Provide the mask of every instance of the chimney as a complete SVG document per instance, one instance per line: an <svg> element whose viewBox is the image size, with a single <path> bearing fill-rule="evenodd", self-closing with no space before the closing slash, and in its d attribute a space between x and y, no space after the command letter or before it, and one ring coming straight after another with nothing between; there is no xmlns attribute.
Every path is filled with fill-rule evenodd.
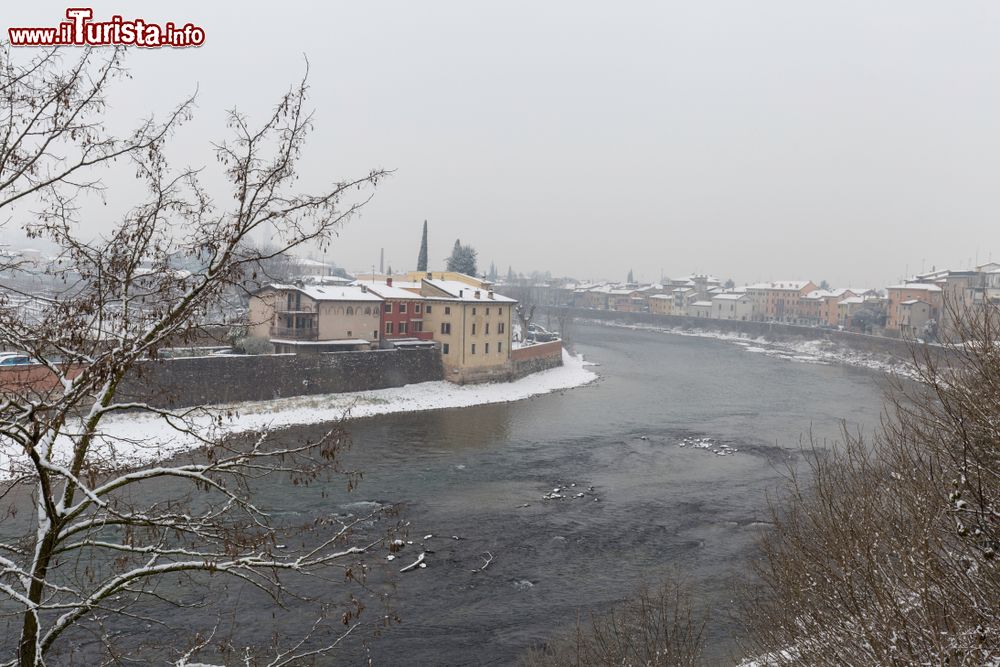
<svg viewBox="0 0 1000 667"><path fill-rule="evenodd" d="M493 298L494 300L494 294L493 290L490 290L488 293L488 298L492 300Z"/></svg>
<svg viewBox="0 0 1000 667"><path fill-rule="evenodd" d="M464 294L464 289L460 289L459 292L459 297L462 298L463 298Z"/></svg>
<svg viewBox="0 0 1000 667"><path fill-rule="evenodd" d="M361 290L363 293L367 293L367 287L365 284L361 284Z"/></svg>
<svg viewBox="0 0 1000 667"><path fill-rule="evenodd" d="M431 280L432 278L432 274L431 272L427 272L426 274L426 278L427 280Z"/></svg>
<svg viewBox="0 0 1000 667"><path fill-rule="evenodd" d="M387 277L386 280L386 285L390 287L392 287L392 283L393 281L392 277Z"/></svg>
<svg viewBox="0 0 1000 667"><path fill-rule="evenodd" d="M474 294L475 298L478 299L480 298L480 294L481 294L479 290L476 290Z"/></svg>

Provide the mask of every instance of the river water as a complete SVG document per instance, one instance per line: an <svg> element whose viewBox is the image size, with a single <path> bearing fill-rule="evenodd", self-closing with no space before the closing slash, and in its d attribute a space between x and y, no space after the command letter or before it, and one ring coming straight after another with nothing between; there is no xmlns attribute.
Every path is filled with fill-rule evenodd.
<svg viewBox="0 0 1000 667"><path fill-rule="evenodd" d="M402 504L414 543L392 565L411 562L429 533L427 568L399 575L392 603L402 622L390 626L368 649L375 665L509 665L527 648L573 625L579 615L604 608L641 584L674 572L691 582L699 601L715 608L709 628L710 660L723 665L731 655L733 626L725 617L733 590L766 516L766 493L775 489L809 431L818 442L837 440L842 418L853 428L874 429L882 402L877 376L868 371L768 357L724 341L578 324L573 330L575 349L596 364L600 379L592 385L519 402L358 420L351 427L354 445L344 464L365 471L360 487L348 495L341 480L300 489L283 485L260 489L261 501L298 521L363 509L370 502ZM238 608L246 633L267 632L275 610L243 603L242 593L230 592L221 605ZM495 558L485 571L473 574L487 551ZM291 430L289 437L310 437L318 427ZM574 498L542 500L557 487ZM709 450L692 446L690 442L710 438ZM330 583L330 599L340 595L337 584ZM738 451L721 457L722 445ZM345 665L359 657L352 652Z"/></svg>

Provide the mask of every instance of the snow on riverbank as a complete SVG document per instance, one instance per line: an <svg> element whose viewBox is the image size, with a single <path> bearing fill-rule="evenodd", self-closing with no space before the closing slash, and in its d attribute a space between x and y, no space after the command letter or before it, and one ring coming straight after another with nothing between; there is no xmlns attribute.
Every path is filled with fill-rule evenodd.
<svg viewBox="0 0 1000 667"><path fill-rule="evenodd" d="M689 330L598 320L585 320L589 324L693 337L709 338L737 344L747 352L761 354L794 362L824 364L841 364L909 377L915 376L912 365L890 355L865 352L854 350L843 344L828 340L796 340L772 341L762 337L752 338L745 334L694 329Z"/></svg>
<svg viewBox="0 0 1000 667"><path fill-rule="evenodd" d="M222 415L221 432L235 434L335 421L348 415L352 418L370 417L384 414L453 408L517 401L539 395L586 385L597 379L597 374L587 368L590 364L579 355L574 356L563 350L563 366L539 372L512 382L460 386L446 381L427 382L386 389L347 393L302 396L264 401L212 406L205 414L192 418L200 427L210 428L212 419ZM113 449L116 461L138 464L161 460L198 446L196 439L172 429L162 418L148 414L133 413L106 417L102 422L104 437L101 447ZM11 475L10 466L20 461L9 459L9 443L0 442L0 478ZM64 459L70 444L63 441L58 448L64 454L56 459Z"/></svg>

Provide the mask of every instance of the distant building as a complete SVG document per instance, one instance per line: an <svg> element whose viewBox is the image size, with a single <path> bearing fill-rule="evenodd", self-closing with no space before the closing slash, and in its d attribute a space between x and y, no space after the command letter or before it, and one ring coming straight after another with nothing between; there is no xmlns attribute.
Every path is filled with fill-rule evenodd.
<svg viewBox="0 0 1000 667"><path fill-rule="evenodd" d="M753 300L744 292L727 292L714 295L711 300L712 308L711 317L715 319L728 320L748 321L752 319L753 313Z"/></svg>
<svg viewBox="0 0 1000 667"><path fill-rule="evenodd" d="M674 299L673 295L667 294L655 294L648 296L649 312L662 315L671 315L673 312L673 307Z"/></svg>
<svg viewBox="0 0 1000 667"><path fill-rule="evenodd" d="M938 320L943 303L943 290L939 285L925 282L912 282L887 287L888 299L886 329L895 332L901 332L901 327L904 314L902 303L917 300L926 303L930 308L930 317Z"/></svg>
<svg viewBox="0 0 1000 667"><path fill-rule="evenodd" d="M712 317L713 304L712 301L702 300L695 301L688 305L686 313L688 317L708 318Z"/></svg>
<svg viewBox="0 0 1000 667"><path fill-rule="evenodd" d="M796 322L799 318L799 302L807 294L816 290L817 286L811 281L774 281L750 285L745 288L747 294L751 299L754 305L753 319L761 321Z"/></svg>

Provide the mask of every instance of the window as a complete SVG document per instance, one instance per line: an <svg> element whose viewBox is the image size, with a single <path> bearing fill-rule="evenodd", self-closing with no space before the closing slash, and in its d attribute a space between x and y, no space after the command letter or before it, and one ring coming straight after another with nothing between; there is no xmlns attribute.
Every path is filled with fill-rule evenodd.
<svg viewBox="0 0 1000 667"><path fill-rule="evenodd" d="M502 348L503 344L502 342L498 342L497 345L497 351L498 353L502 353Z"/></svg>
<svg viewBox="0 0 1000 667"><path fill-rule="evenodd" d="M365 309L365 315L370 315L372 314L371 307L366 306Z"/></svg>
<svg viewBox="0 0 1000 667"><path fill-rule="evenodd" d="M476 344L473 343L471 346L471 354L476 354Z"/></svg>
<svg viewBox="0 0 1000 667"><path fill-rule="evenodd" d="M429 314L432 312L432 307L429 303L426 307L426 313Z"/></svg>
<svg viewBox="0 0 1000 667"><path fill-rule="evenodd" d="M401 313L406 313L407 311L407 304L405 303L400 303L399 305L398 312Z"/></svg>
<svg viewBox="0 0 1000 667"><path fill-rule="evenodd" d="M476 307L473 307L472 310L472 314L473 316L476 315L477 309L476 311Z"/></svg>
<svg viewBox="0 0 1000 667"><path fill-rule="evenodd" d="M451 323L441 323L441 333L444 334L450 334L451 329L450 324Z"/></svg>
<svg viewBox="0 0 1000 667"><path fill-rule="evenodd" d="M505 323L502 322L498 324L498 333L502 334L505 333Z"/></svg>
<svg viewBox="0 0 1000 667"><path fill-rule="evenodd" d="M450 307L446 306L445 309L445 314L447 315L451 314L451 310Z"/></svg>
<svg viewBox="0 0 1000 667"><path fill-rule="evenodd" d="M484 354L489 354L489 343L485 343L484 348Z"/></svg>
<svg viewBox="0 0 1000 667"><path fill-rule="evenodd" d="M423 331L422 325L422 321L421 320L417 320L412 322L413 326L413 330L414 332L418 332Z"/></svg>
<svg viewBox="0 0 1000 667"><path fill-rule="evenodd" d="M472 323L471 335L476 335L476 323Z"/></svg>
<svg viewBox="0 0 1000 667"><path fill-rule="evenodd" d="M377 316L380 314L380 310L378 306L377 305L374 309L373 314Z"/></svg>
<svg viewBox="0 0 1000 667"><path fill-rule="evenodd" d="M351 330L347 331L347 337L351 337L353 335Z"/></svg>
<svg viewBox="0 0 1000 667"><path fill-rule="evenodd" d="M485 335L489 335L490 331L490 324L487 322L485 325L485 329L484 333Z"/></svg>
<svg viewBox="0 0 1000 667"><path fill-rule="evenodd" d="M389 335L393 334L393 322L386 322L385 329L385 333Z"/></svg>
<svg viewBox="0 0 1000 667"><path fill-rule="evenodd" d="M354 313L353 307L349 306L348 306L346 310L346 314L351 317Z"/></svg>
<svg viewBox="0 0 1000 667"><path fill-rule="evenodd" d="M488 316L490 313L490 308L487 307L485 313Z"/></svg>
<svg viewBox="0 0 1000 667"><path fill-rule="evenodd" d="M373 330L373 338L374 340L378 340L378 332L377 330Z"/></svg>
<svg viewBox="0 0 1000 667"><path fill-rule="evenodd" d="M384 305L384 312L387 313L391 313L392 311L392 303L387 301Z"/></svg>
<svg viewBox="0 0 1000 667"><path fill-rule="evenodd" d="M449 354L449 344L443 342L442 347L442 353L445 354Z"/></svg>
<svg viewBox="0 0 1000 667"><path fill-rule="evenodd" d="M503 314L503 310L502 307L500 308L498 308L498 315L502 315Z"/></svg>
<svg viewBox="0 0 1000 667"><path fill-rule="evenodd" d="M400 322L399 324L399 328L398 333L402 334L406 334L407 332L407 322Z"/></svg>
<svg viewBox="0 0 1000 667"><path fill-rule="evenodd" d="M417 303L418 304L414 304L414 312L418 314L421 313L421 304Z"/></svg>

